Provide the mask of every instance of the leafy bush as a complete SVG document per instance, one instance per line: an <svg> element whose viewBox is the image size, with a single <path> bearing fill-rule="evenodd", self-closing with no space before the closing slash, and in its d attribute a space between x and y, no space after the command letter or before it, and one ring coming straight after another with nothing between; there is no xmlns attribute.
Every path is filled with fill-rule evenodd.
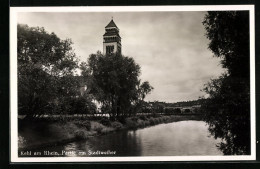
<svg viewBox="0 0 260 169"><path fill-rule="evenodd" d="M166 122L170 122L171 118L169 116L166 116L162 117L163 122L168 123Z"/></svg>
<svg viewBox="0 0 260 169"><path fill-rule="evenodd" d="M192 111L189 109L185 109L184 113L185 112L186 113L190 113Z"/></svg>
<svg viewBox="0 0 260 169"><path fill-rule="evenodd" d="M92 129L91 128L91 123L88 121L74 121L74 124L78 126L79 127L84 128L88 130Z"/></svg>
<svg viewBox="0 0 260 169"><path fill-rule="evenodd" d="M161 117L161 115L156 113L154 113L153 112L152 117L156 118L157 117Z"/></svg>
<svg viewBox="0 0 260 169"><path fill-rule="evenodd" d="M84 131L80 130L79 130L75 132L75 138L78 139L86 139L87 137Z"/></svg>
<svg viewBox="0 0 260 169"><path fill-rule="evenodd" d="M155 125L156 123L155 124L155 119L153 117L149 119L150 125Z"/></svg>
<svg viewBox="0 0 260 169"><path fill-rule="evenodd" d="M139 119L138 119L137 123L138 127L142 127L141 128L145 127L145 124L143 120Z"/></svg>
<svg viewBox="0 0 260 169"><path fill-rule="evenodd" d="M159 124L163 122L164 122L162 117L158 117L160 118L157 118L158 124Z"/></svg>
<svg viewBox="0 0 260 169"><path fill-rule="evenodd" d="M139 121L138 120L138 117L130 117L132 118L128 118L135 122Z"/></svg>
<svg viewBox="0 0 260 169"><path fill-rule="evenodd" d="M119 130L123 128L123 124L117 121L115 121L111 123L111 126L117 130Z"/></svg>
<svg viewBox="0 0 260 169"><path fill-rule="evenodd" d="M176 113L180 114L181 113L181 109L179 108L175 108L174 111L174 113Z"/></svg>
<svg viewBox="0 0 260 169"><path fill-rule="evenodd" d="M142 120L147 120L147 116L143 115L142 115L138 117Z"/></svg>
<svg viewBox="0 0 260 169"><path fill-rule="evenodd" d="M150 126L150 124L151 126L150 121L146 120L148 121L144 121L144 126Z"/></svg>
<svg viewBox="0 0 260 169"><path fill-rule="evenodd" d="M111 124L110 120L104 117L99 121L99 122L104 125L107 126L111 126Z"/></svg>
<svg viewBox="0 0 260 169"><path fill-rule="evenodd" d="M91 129L97 132L98 133L102 133L100 132L104 129L102 128L105 128L105 126L97 122L92 121L91 124Z"/></svg>
<svg viewBox="0 0 260 169"><path fill-rule="evenodd" d="M132 118L126 118L125 123L126 121L126 126L131 129L136 129L137 127L137 122L133 121Z"/></svg>

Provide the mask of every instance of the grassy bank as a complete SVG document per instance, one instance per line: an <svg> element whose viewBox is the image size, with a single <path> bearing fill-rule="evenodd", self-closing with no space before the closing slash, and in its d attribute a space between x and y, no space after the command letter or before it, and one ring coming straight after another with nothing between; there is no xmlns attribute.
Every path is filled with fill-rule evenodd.
<svg viewBox="0 0 260 169"><path fill-rule="evenodd" d="M77 118L77 117L64 120L44 119L40 119L29 121L19 120L19 130L18 145L20 149L34 148L47 146L57 144L62 144L73 141L82 139L86 139L89 137L105 134L121 130L135 130L135 129L147 127L163 123L167 123L188 120L201 120L201 117L196 115L174 115L170 116L146 116L130 117L120 121L111 121L107 118L91 119Z"/></svg>

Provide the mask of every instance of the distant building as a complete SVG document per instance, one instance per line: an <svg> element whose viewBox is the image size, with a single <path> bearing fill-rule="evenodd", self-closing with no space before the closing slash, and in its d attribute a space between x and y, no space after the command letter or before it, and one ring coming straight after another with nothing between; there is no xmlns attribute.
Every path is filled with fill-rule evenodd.
<svg viewBox="0 0 260 169"><path fill-rule="evenodd" d="M121 38L119 34L119 29L114 22L113 19L112 19L109 24L105 27L105 34L103 36L103 54L106 55L106 54L119 53L121 54Z"/></svg>

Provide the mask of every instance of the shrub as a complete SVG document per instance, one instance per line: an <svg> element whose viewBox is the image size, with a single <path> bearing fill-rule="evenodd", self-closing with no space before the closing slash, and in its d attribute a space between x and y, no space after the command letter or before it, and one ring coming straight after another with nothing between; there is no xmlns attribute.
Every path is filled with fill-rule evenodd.
<svg viewBox="0 0 260 169"><path fill-rule="evenodd" d="M151 125L149 120L145 121L144 122L144 126L150 126Z"/></svg>
<svg viewBox="0 0 260 169"><path fill-rule="evenodd" d="M78 126L79 127L84 128L88 130L92 129L91 128L91 123L88 121L74 121L74 124Z"/></svg>
<svg viewBox="0 0 260 169"><path fill-rule="evenodd" d="M152 117L149 119L150 125L155 125L155 121L153 117Z"/></svg>
<svg viewBox="0 0 260 169"><path fill-rule="evenodd" d="M91 122L91 129L97 132L97 133L101 133L102 129L106 127L105 126L97 122Z"/></svg>
<svg viewBox="0 0 260 169"><path fill-rule="evenodd" d="M145 127L144 121L139 119L138 118L137 123L138 127Z"/></svg>
<svg viewBox="0 0 260 169"><path fill-rule="evenodd" d="M84 131L80 130L79 130L75 132L75 138L78 139L86 139L87 137Z"/></svg>
<svg viewBox="0 0 260 169"><path fill-rule="evenodd" d="M185 109L184 112L186 113L190 113L192 111L189 109Z"/></svg>
<svg viewBox="0 0 260 169"><path fill-rule="evenodd" d="M142 115L138 117L142 120L147 120L147 117L144 115Z"/></svg>
<svg viewBox="0 0 260 169"><path fill-rule="evenodd" d="M123 124L117 121L115 121L111 123L111 126L117 130L119 130L123 128Z"/></svg>
<svg viewBox="0 0 260 169"><path fill-rule="evenodd" d="M122 124L126 124L126 118L122 117L119 117L118 119L118 123L119 122Z"/></svg>
<svg viewBox="0 0 260 169"><path fill-rule="evenodd" d="M159 118L154 118L154 122L155 124L159 124L160 122L159 123Z"/></svg>
<svg viewBox="0 0 260 169"><path fill-rule="evenodd" d="M181 109L179 108L175 108L174 111L174 113L176 113L180 114L181 113Z"/></svg>
<svg viewBox="0 0 260 169"><path fill-rule="evenodd" d="M163 121L162 117L158 117L160 118L157 118L158 123L162 123Z"/></svg>
<svg viewBox="0 0 260 169"><path fill-rule="evenodd" d="M126 118L125 123L126 121L126 126L131 129L136 129L137 127L137 122L133 121L132 118Z"/></svg>
<svg viewBox="0 0 260 169"><path fill-rule="evenodd" d="M171 119L169 116L166 116L162 117L162 118L165 123L170 122L170 118Z"/></svg>
<svg viewBox="0 0 260 169"><path fill-rule="evenodd" d="M88 130L92 129L91 128L91 123L89 121L85 121L81 124Z"/></svg>
<svg viewBox="0 0 260 169"><path fill-rule="evenodd" d="M111 126L111 124L110 120L104 117L99 121L99 122L104 125L107 126Z"/></svg>
<svg viewBox="0 0 260 169"><path fill-rule="evenodd" d="M135 122L139 121L138 120L138 117L131 117L130 119Z"/></svg>

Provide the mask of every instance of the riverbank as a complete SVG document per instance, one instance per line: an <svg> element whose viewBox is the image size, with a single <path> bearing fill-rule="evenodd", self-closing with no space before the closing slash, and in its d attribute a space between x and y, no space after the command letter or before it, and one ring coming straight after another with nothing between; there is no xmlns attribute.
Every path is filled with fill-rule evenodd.
<svg viewBox="0 0 260 169"><path fill-rule="evenodd" d="M163 123L168 123L187 120L201 120L201 117L197 115L172 115L170 116L160 116L156 117L152 116L147 116L129 117L122 121L111 121L107 118L93 119L86 119L77 117L64 120L43 119L39 119L31 121L19 120L19 129L18 146L20 150L25 149L35 149L41 147L57 145L83 139L87 139L90 137L106 134L117 131L122 130L135 130L135 129L147 127Z"/></svg>

